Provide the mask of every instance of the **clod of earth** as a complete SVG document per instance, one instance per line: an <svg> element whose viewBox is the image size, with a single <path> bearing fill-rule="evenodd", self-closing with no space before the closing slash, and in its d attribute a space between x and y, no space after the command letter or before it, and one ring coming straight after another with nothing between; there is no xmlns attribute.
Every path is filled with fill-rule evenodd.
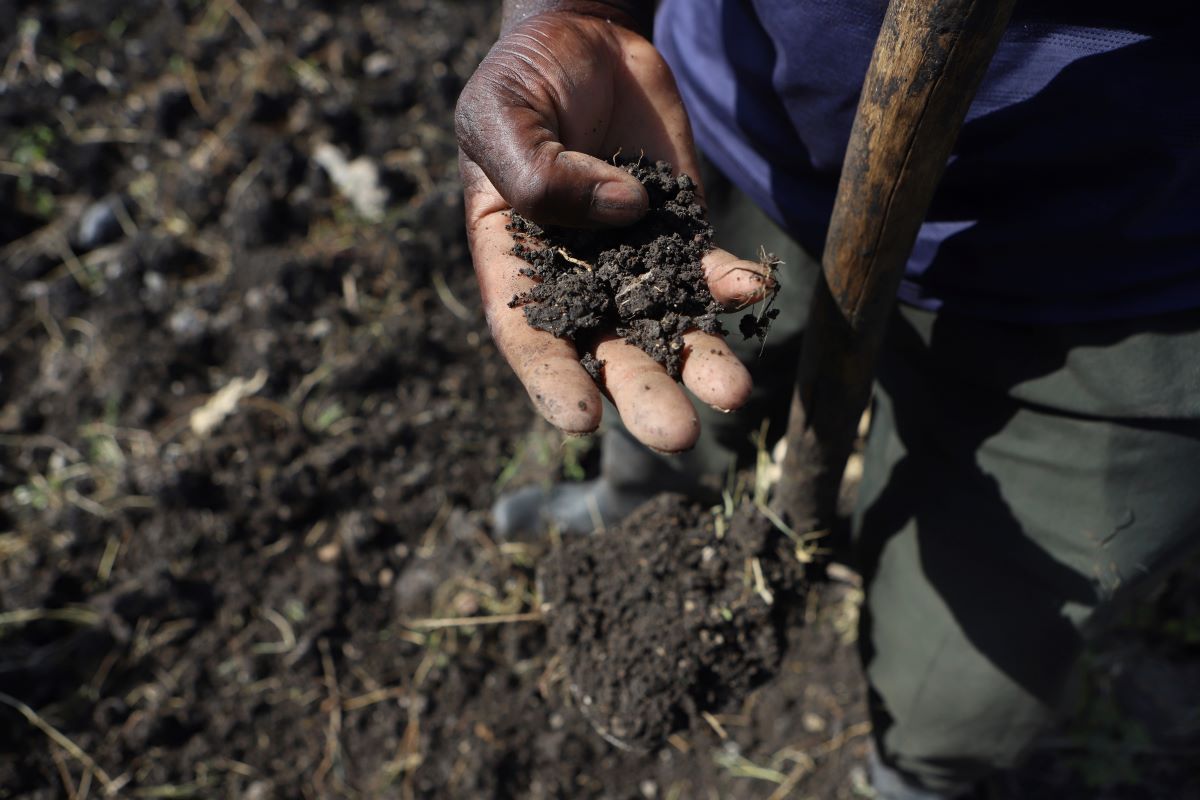
<svg viewBox="0 0 1200 800"><path fill-rule="evenodd" d="M551 648L563 662L572 699L595 729L610 742L629 749L651 749L698 717L729 708L776 673L784 653L788 608L798 608L805 574L782 535L749 503L738 510L720 535L712 512L675 495L662 495L633 514L616 529L569 541L541 564L540 577Z"/></svg>
<svg viewBox="0 0 1200 800"><path fill-rule="evenodd" d="M508 228L514 237L513 251L530 265L521 272L537 281L537 285L513 298L510 305L522 306L530 326L578 342L583 366L598 380L604 364L588 352L598 334L610 331L646 352L678 380L685 355L684 333L694 330L720 335L726 334L718 318L723 309L708 289L701 260L713 247L712 230L697 199L694 182L687 174L674 175L671 164L660 161L649 167L638 161L617 164L641 181L649 193L649 211L641 221L626 228L597 230L538 225L514 211ZM765 324L779 311L770 310L758 316L750 315L739 325L745 337L765 335Z"/></svg>

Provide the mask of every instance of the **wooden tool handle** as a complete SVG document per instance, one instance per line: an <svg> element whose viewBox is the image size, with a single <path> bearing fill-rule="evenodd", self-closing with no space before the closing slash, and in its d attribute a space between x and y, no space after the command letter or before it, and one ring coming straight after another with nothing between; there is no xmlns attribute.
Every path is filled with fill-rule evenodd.
<svg viewBox="0 0 1200 800"><path fill-rule="evenodd" d="M788 445L776 505L794 529L804 533L832 528L841 478L854 442L859 418L869 397L877 353L904 268L968 108L1008 22L1015 0L891 0L872 56L849 141L822 260L823 273L818 283L805 336L786 438Z"/></svg>

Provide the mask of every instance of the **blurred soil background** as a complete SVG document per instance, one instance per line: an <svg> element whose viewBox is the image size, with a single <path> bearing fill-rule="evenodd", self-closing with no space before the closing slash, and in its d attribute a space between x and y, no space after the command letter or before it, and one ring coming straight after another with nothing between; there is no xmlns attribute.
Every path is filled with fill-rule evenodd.
<svg viewBox="0 0 1200 800"><path fill-rule="evenodd" d="M868 733L854 643L859 591L851 571L812 589L779 678L705 725L678 733L656 754L626 753L599 739L573 708L536 616L533 566L554 541L506 543L491 539L485 512L497 491L524 481L583 478L595 464L586 442L562 440L541 426L486 335L465 246L451 119L457 93L494 38L499 13L491 0L394 0L384 3L246 0L0 0L0 798L168 797L229 798L869 798L862 771ZM1200 798L1200 582L1193 567L1131 613L1091 662L1074 711L1009 788L1014 798Z"/></svg>

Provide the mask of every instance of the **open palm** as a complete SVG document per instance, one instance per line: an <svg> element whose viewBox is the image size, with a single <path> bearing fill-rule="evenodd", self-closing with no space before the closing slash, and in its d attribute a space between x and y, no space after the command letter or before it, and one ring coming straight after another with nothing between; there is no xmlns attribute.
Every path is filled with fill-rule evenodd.
<svg viewBox="0 0 1200 800"><path fill-rule="evenodd" d="M508 304L532 282L519 271L527 265L512 253L507 214L512 208L541 223L591 227L630 224L646 213L648 199L639 182L604 159L620 152L668 162L696 178L699 170L686 114L668 66L647 39L619 25L581 14L549 13L530 18L507 32L481 65L460 97L457 115L468 236L488 322L496 342L546 419L568 433L586 433L597 429L601 414L600 390L610 397L632 435L655 450L674 452L691 448L699 434L699 422L690 401L666 371L645 353L612 335L601 337L591 348L604 365L599 387L582 367L574 344L528 326L521 310ZM682 381L699 400L726 411L740 407L750 392L750 376L721 338L695 331L686 335ZM762 294L765 287L762 267L718 249L705 256L704 265L712 295L726 305L744 304Z"/></svg>

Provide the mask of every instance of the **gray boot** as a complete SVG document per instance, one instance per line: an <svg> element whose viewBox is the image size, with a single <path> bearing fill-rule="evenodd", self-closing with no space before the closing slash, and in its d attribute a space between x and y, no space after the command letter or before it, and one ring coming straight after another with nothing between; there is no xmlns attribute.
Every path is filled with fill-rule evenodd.
<svg viewBox="0 0 1200 800"><path fill-rule="evenodd" d="M553 528L564 534L585 534L617 524L641 504L663 492L679 492L706 502L715 502L714 493L701 484L702 469L688 455L666 456L654 452L639 443L622 429L611 429L602 437L600 476L594 480L529 486L501 495L492 506L493 530L498 538L509 540L542 533Z"/></svg>
<svg viewBox="0 0 1200 800"><path fill-rule="evenodd" d="M878 753L873 741L868 756L868 776L877 800L966 800L976 796L973 789L967 788L950 793L934 791L919 787L898 770L884 763Z"/></svg>

